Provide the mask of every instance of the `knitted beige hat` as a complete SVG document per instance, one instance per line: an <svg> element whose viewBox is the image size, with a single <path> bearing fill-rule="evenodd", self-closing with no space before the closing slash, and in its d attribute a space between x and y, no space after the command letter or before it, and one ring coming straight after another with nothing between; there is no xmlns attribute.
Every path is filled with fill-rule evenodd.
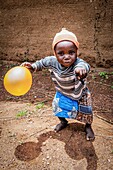
<svg viewBox="0 0 113 170"><path fill-rule="evenodd" d="M62 29L58 34L57 32L53 40L52 47L54 51L54 48L57 43L65 40L73 42L76 46L78 49L79 47L79 41L78 43L77 38L75 34L67 30L65 29L67 28L62 28Z"/></svg>

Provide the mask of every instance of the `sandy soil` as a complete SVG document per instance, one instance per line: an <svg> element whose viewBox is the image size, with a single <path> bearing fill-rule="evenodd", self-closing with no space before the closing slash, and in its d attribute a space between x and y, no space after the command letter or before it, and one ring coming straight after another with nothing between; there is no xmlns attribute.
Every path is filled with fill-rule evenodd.
<svg viewBox="0 0 113 170"><path fill-rule="evenodd" d="M51 103L55 92L54 87L50 79L48 71L45 71L33 74L33 83L32 87L29 92L25 95L20 97L15 97L6 92L3 86L3 80L5 73L13 66L18 64L14 63L6 67L7 63L1 65L0 80L0 141L0 170L38 170L90 170L112 170L113 166L113 107L112 102L113 98L112 94L113 92L112 85L113 79L112 70L99 69L92 69L92 70L88 78L88 85L92 93L94 116L93 128L95 132L96 137L94 142L90 142L85 140L84 124L79 123L74 120L69 120L69 126L65 129L58 133L53 132L54 126L59 122L57 118L52 115ZM99 73L105 71L109 74L107 79L100 76L99 77ZM44 104L40 109L39 106L43 102Z"/></svg>

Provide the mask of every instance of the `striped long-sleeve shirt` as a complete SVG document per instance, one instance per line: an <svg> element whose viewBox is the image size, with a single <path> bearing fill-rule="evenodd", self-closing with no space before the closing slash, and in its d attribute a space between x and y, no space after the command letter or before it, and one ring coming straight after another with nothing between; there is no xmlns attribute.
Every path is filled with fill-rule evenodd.
<svg viewBox="0 0 113 170"><path fill-rule="evenodd" d="M51 77L55 85L56 91L58 91L70 98L75 100L79 100L82 96L84 89L85 91L86 85L86 79L78 80L76 75L75 72L75 68L80 67L85 68L88 74L90 67L88 63L83 60L79 58L77 58L73 65L72 65L69 67L65 67L60 64L55 56L47 56L49 57L45 57L45 58L35 62L35 63L32 64L32 66L34 69L39 71L45 68L49 69L50 73L51 73Z"/></svg>

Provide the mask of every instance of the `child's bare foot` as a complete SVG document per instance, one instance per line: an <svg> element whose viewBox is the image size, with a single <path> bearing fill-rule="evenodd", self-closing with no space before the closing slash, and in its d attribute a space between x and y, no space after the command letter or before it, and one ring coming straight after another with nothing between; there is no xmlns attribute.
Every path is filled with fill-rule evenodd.
<svg viewBox="0 0 113 170"><path fill-rule="evenodd" d="M87 124L85 125L86 139L92 141L96 138L95 137L93 130L91 126L91 124Z"/></svg>
<svg viewBox="0 0 113 170"><path fill-rule="evenodd" d="M67 127L68 123L66 122L59 122L61 123L57 124L54 130L57 132Z"/></svg>

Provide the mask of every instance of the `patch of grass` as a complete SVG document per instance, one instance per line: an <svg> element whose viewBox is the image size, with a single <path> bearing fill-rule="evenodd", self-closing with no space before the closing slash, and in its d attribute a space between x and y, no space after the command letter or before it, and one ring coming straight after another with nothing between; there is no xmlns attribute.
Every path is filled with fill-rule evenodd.
<svg viewBox="0 0 113 170"><path fill-rule="evenodd" d="M101 72L99 72L100 77L105 78L103 79L108 79L109 78L108 75L113 75L113 72L109 72L109 73L105 71Z"/></svg>
<svg viewBox="0 0 113 170"><path fill-rule="evenodd" d="M111 154L113 154L113 150L112 149Z"/></svg>
<svg viewBox="0 0 113 170"><path fill-rule="evenodd" d="M105 79L108 79L108 73L106 72L99 72L99 76Z"/></svg>
<svg viewBox="0 0 113 170"><path fill-rule="evenodd" d="M36 106L36 109L41 109L44 105L44 103L42 101L40 104L39 102Z"/></svg>
<svg viewBox="0 0 113 170"><path fill-rule="evenodd" d="M95 80L96 78L96 76L94 75L92 75L92 79Z"/></svg>
<svg viewBox="0 0 113 170"><path fill-rule="evenodd" d="M111 87L113 90L113 82L110 84L112 84Z"/></svg>
<svg viewBox="0 0 113 170"><path fill-rule="evenodd" d="M22 111L18 112L16 116L17 118L22 117L26 115L27 115L27 111Z"/></svg>

